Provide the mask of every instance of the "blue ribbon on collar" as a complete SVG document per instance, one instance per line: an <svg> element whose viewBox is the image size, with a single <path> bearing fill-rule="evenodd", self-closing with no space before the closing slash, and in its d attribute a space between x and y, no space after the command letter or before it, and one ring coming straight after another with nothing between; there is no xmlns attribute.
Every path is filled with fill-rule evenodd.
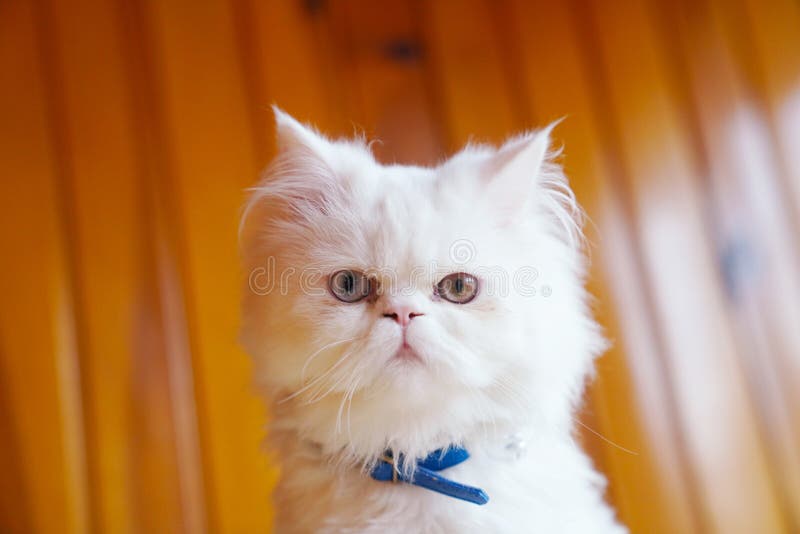
<svg viewBox="0 0 800 534"><path fill-rule="evenodd" d="M411 484L455 498L480 505L484 505L489 501L489 497L482 489L458 483L435 473L461 463L470 457L467 450L461 447L449 447L445 449L439 449L431 453L426 457L418 462L415 471L409 475L403 473L403 456L399 455L396 461L391 451L387 451L371 472L371 477L376 480L386 482L401 482Z"/></svg>

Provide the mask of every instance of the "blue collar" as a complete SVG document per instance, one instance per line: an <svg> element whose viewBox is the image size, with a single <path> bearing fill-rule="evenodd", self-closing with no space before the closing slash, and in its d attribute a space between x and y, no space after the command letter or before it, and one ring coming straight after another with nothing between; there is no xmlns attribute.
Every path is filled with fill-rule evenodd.
<svg viewBox="0 0 800 534"><path fill-rule="evenodd" d="M461 447L452 446L445 449L438 449L417 462L417 466L413 473L406 475L403 471L403 456L401 455L395 460L391 451L387 451L371 472L372 479L384 482L399 482L411 484L455 498L481 505L485 504L490 500L488 496L482 489L458 483L435 473L461 463L470 457L467 450Z"/></svg>

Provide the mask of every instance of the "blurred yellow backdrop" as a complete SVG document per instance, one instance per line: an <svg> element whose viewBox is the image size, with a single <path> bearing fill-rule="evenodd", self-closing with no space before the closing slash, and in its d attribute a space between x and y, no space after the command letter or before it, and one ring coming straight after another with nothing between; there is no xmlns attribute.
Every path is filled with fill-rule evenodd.
<svg viewBox="0 0 800 534"><path fill-rule="evenodd" d="M0 530L7 532L269 532L272 513L269 496L277 472L260 449L267 415L251 389L249 361L236 344L240 287L236 232L244 192L272 155L271 103L335 135L365 130L381 160L433 163L470 139L498 142L510 133L566 117L554 136L565 147L564 165L589 216L596 310L615 346L601 361L581 421L582 439L610 480L608 496L633 532L797 532L800 526L800 4L793 0L530 0L283 0L1 0L0 5L0 251Z"/></svg>

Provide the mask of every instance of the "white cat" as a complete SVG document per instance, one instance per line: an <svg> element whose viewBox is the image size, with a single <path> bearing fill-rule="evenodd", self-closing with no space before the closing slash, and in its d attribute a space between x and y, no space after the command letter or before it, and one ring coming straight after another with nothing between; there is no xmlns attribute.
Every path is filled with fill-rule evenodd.
<svg viewBox="0 0 800 534"><path fill-rule="evenodd" d="M563 175L548 152L549 129L512 138L501 147L470 146L435 168L377 164L363 140L330 140L275 109L279 153L245 207L241 233L248 282L243 303L243 343L255 361L256 382L272 403L268 440L282 471L274 496L278 532L526 532L626 532L603 499L605 481L573 440L573 415L595 359L605 344L588 310L583 285L585 262L581 250L581 213ZM439 472L442 493L426 488L423 463L466 451L471 457ZM381 481L370 476L382 469L399 480ZM486 505L462 500L466 493L479 502L488 496Z"/></svg>

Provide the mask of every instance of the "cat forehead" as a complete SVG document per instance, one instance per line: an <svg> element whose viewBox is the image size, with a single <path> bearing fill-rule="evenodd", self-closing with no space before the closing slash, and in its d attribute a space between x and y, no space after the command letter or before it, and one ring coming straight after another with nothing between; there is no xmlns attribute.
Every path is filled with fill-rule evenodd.
<svg viewBox="0 0 800 534"><path fill-rule="evenodd" d="M466 240L481 229L480 218L481 209L467 197L460 198L463 189L456 184L443 183L447 178L436 169L394 165L360 169L348 176L350 197L346 205L354 213L343 214L340 231L351 234L352 246L337 252L350 255L364 267L412 270L431 263L446 264L450 261L450 251L454 243Z"/></svg>
<svg viewBox="0 0 800 534"><path fill-rule="evenodd" d="M343 180L348 183L352 200L371 210L374 216L390 220L394 217L405 216L404 223L413 226L413 222L426 222L429 216L453 210L453 203L447 202L460 193L466 194L468 188L464 185L473 181L468 179L456 180L455 177L467 178L476 173L472 166L464 165L455 166L450 164L436 168L431 168L403 165L385 165L376 164L369 166L350 167L343 172Z"/></svg>

